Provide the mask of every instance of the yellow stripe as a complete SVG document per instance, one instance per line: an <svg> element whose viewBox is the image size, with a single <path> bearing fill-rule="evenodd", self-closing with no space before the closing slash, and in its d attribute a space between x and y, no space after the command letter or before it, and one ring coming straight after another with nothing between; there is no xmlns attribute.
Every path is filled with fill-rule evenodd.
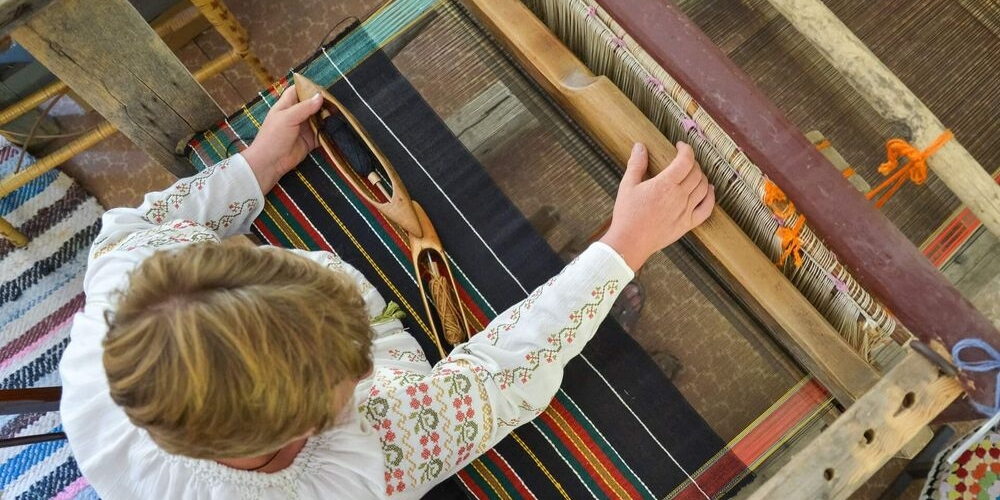
<svg viewBox="0 0 1000 500"><path fill-rule="evenodd" d="M491 471L483 464L481 459L477 459L470 463L475 469L486 481L494 491L502 496L503 498L513 500L501 483Z"/></svg>
<svg viewBox="0 0 1000 500"><path fill-rule="evenodd" d="M361 245L339 217L329 207L325 201L308 181L302 173L296 170L296 174L300 180L307 188L328 214L348 237L366 260L373 268L383 281L400 300L402 304L409 312L411 317L425 333L431 331L423 321L420 315L414 309L411 305L388 278L383 271Z"/></svg>
<svg viewBox="0 0 1000 500"><path fill-rule="evenodd" d="M572 500L568 494L545 466L541 462L533 452L520 437L516 432L511 432L510 435L522 448L534 462L536 465L551 482L565 500Z"/></svg>
<svg viewBox="0 0 1000 500"><path fill-rule="evenodd" d="M292 242L294 247L304 250L309 250L309 248L305 241L300 237L288 223L278 212L276 207L269 201L265 201L264 211L273 221L283 235Z"/></svg>
<svg viewBox="0 0 1000 500"><path fill-rule="evenodd" d="M570 440L573 446L585 456L586 460L594 469L617 494L619 498L629 498L629 493L621 485L610 473L589 448L584 445L582 439L559 412L553 410L550 405L545 411L556 424L566 435Z"/></svg>
<svg viewBox="0 0 1000 500"><path fill-rule="evenodd" d="M216 154L224 159L229 157L228 152L228 145L224 144L219 135L214 132L214 129L210 129L205 132L204 136L207 140L208 145L211 147ZM223 149L221 152L214 146L213 142L217 142ZM235 134L235 131L232 132Z"/></svg>
<svg viewBox="0 0 1000 500"><path fill-rule="evenodd" d="M244 115L248 117L252 124L259 130L261 126L261 124L255 117L246 105L244 104L242 108ZM268 112L273 105L266 102L266 97L262 91L261 99L264 105L268 107Z"/></svg>

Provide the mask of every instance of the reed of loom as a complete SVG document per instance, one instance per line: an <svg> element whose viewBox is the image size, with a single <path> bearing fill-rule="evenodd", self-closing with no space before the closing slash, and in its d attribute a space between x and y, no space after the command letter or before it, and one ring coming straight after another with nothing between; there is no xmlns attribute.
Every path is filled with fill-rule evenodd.
<svg viewBox="0 0 1000 500"><path fill-rule="evenodd" d="M169 18L154 23L153 28L160 37L164 38L177 31L201 14L219 32L231 47L229 51L206 63L191 75L200 83L220 73L239 61L245 62L262 85L270 85L274 79L249 47L249 38L245 29L221 0L190 0L194 7L182 10ZM28 168L0 180L0 197L5 196L43 174L116 133L116 128L107 122L102 122L93 129L42 158ZM69 90L65 83L57 81L35 92L0 112L0 126L10 122L52 98L65 93ZM7 237L18 247L28 244L28 239L7 221L0 217L0 236Z"/></svg>

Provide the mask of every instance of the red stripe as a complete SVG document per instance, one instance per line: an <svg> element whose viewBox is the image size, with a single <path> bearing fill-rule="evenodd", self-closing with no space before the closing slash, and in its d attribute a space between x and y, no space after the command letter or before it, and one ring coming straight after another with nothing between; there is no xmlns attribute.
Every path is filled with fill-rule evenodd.
<svg viewBox="0 0 1000 500"><path fill-rule="evenodd" d="M485 500L490 498L481 487L472 479L471 475L467 472L468 466L457 473L462 479L463 484L471 495L475 498Z"/></svg>
<svg viewBox="0 0 1000 500"><path fill-rule="evenodd" d="M67 320L75 313L83 308L85 296L83 292L81 292L51 314L34 325L25 333L0 349L0 360L5 360L10 358L45 335L50 332L52 328L63 323Z"/></svg>
<svg viewBox="0 0 1000 500"><path fill-rule="evenodd" d="M278 238L272 233L270 231L263 222L258 219L253 224L254 228L256 228L266 242L272 245L280 245Z"/></svg>
<svg viewBox="0 0 1000 500"><path fill-rule="evenodd" d="M546 423L551 429L556 436L564 445L570 453L586 470L591 479L597 484L608 498L619 498L614 490L611 486L590 462L590 461L584 454L555 421L548 413L550 409L554 410L556 403L554 399L550 405L538 418ZM570 426L577 435L583 434L578 423L574 420L569 421ZM608 468L606 456L603 461L600 453L598 454L598 460ZM588 439L581 439L586 442Z"/></svg>
<svg viewBox="0 0 1000 500"><path fill-rule="evenodd" d="M591 438L589 433L569 410L557 399L553 399L550 405L550 408L561 415L564 419L568 421L575 432L582 437L587 447L609 471L618 483L624 486L629 494L629 498L639 498L643 496L634 486L629 479L625 478L616 464L613 463L601 447Z"/></svg>
<svg viewBox="0 0 1000 500"><path fill-rule="evenodd" d="M783 436L805 417L828 400L830 394L818 382L812 380L801 387L778 408L756 426L727 453L718 459L708 468L697 475L696 480L699 486L711 495L721 492L724 487L764 454ZM692 484L688 484L673 500L703 499L701 492Z"/></svg>
<svg viewBox="0 0 1000 500"><path fill-rule="evenodd" d="M923 253L931 262L934 266L939 267L946 263L953 255L982 224L979 220L968 208L964 208L959 214L954 217L932 242L928 244ZM1000 184L1000 174L996 174L993 179Z"/></svg>
<svg viewBox="0 0 1000 500"><path fill-rule="evenodd" d="M319 233L311 223L308 218L295 204L289 197L286 191L279 184L272 191L276 197L309 236L322 250L333 251L332 247L327 243L325 238Z"/></svg>

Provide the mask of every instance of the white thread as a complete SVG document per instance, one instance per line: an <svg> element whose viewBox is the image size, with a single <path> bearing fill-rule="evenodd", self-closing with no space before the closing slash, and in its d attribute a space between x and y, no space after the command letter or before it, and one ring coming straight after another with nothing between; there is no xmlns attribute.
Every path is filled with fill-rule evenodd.
<svg viewBox="0 0 1000 500"><path fill-rule="evenodd" d="M361 102L383 126L405 151L427 177L435 187L445 198L459 216L463 220L485 247L525 294L529 293L523 285L506 265L498 257L482 236L446 194L441 187L422 164L396 134L382 119L375 111L369 103L363 97L351 81L330 56L324 47L322 50L324 55L337 71Z"/></svg>

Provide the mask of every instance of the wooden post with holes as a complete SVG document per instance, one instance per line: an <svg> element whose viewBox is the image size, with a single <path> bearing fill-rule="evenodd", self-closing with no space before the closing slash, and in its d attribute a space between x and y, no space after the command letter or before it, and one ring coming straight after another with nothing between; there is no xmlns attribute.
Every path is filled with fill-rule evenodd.
<svg viewBox="0 0 1000 500"><path fill-rule="evenodd" d="M751 495L749 500L794 499L845 499L887 462L890 457L962 393L962 387L955 378L946 376L922 356L911 353L882 378L876 386L857 401L828 428L778 472Z"/></svg>
<svg viewBox="0 0 1000 500"><path fill-rule="evenodd" d="M36 58L156 161L178 176L190 175L195 170L180 152L189 137L224 118L222 111L149 25L126 0L59 0L33 15L11 34Z"/></svg>

